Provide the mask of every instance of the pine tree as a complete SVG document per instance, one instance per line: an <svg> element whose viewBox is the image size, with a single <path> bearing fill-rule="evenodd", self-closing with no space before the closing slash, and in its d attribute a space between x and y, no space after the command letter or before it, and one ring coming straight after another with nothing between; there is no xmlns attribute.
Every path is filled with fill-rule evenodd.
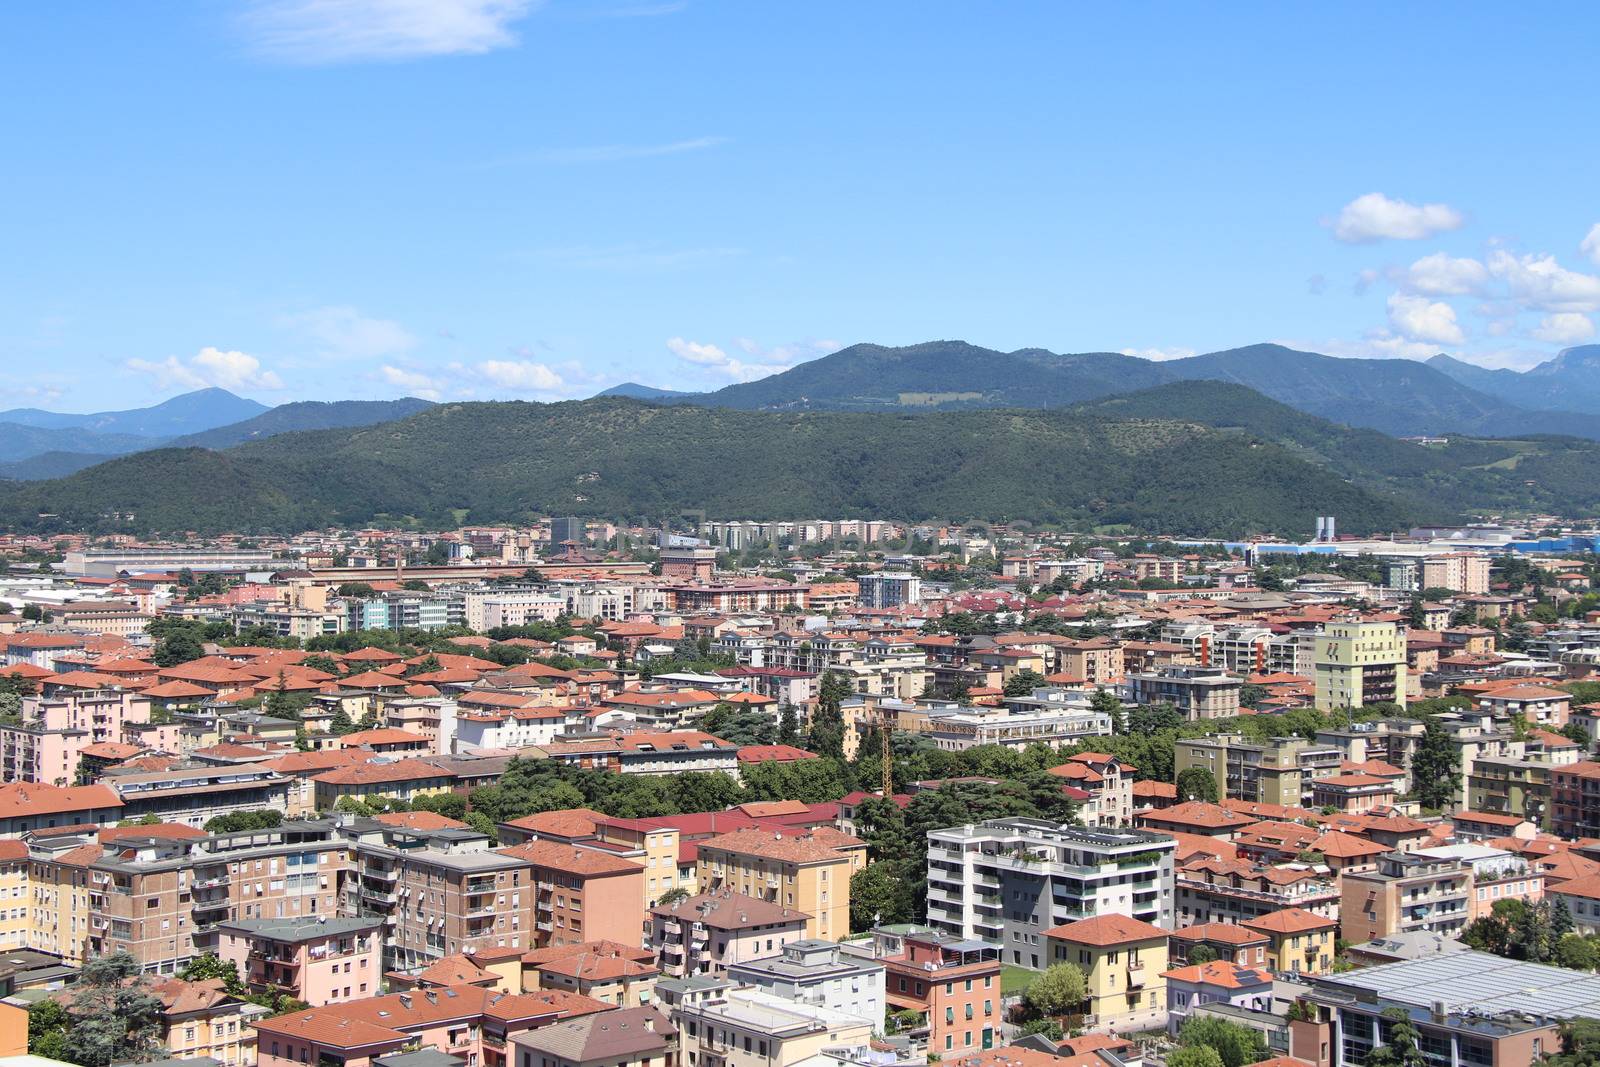
<svg viewBox="0 0 1600 1067"><path fill-rule="evenodd" d="M1456 800L1460 784L1459 755L1447 731L1437 718L1429 718L1412 760L1410 770L1415 798L1423 807L1441 810L1450 808Z"/></svg>

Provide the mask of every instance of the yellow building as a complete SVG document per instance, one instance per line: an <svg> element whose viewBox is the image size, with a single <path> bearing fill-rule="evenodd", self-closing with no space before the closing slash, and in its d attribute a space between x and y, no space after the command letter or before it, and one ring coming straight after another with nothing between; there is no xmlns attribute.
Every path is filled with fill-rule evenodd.
<svg viewBox="0 0 1600 1067"><path fill-rule="evenodd" d="M1315 705L1318 710L1329 711L1391 701L1404 707L1407 702L1407 649L1404 634L1395 623L1355 621L1330 624L1314 641L1315 686Z"/></svg>
<svg viewBox="0 0 1600 1067"><path fill-rule="evenodd" d="M1049 948L1048 958L1051 964L1066 963L1077 966L1086 976L1087 998L1084 1023L1090 1030L1123 1031L1164 1024L1167 1014L1165 974L1168 963L1168 931L1126 915L1106 914L1052 928L1046 932Z"/></svg>
<svg viewBox="0 0 1600 1067"><path fill-rule="evenodd" d="M699 892L705 893L724 887L808 914L805 937L837 940L849 934L850 877L865 865L866 849L865 842L825 826L799 833L756 829L739 830L699 842L697 874Z"/></svg>
<svg viewBox="0 0 1600 1067"><path fill-rule="evenodd" d="M58 847L34 842L29 867L30 896L29 907L29 947L60 956L67 963L81 964L86 957L86 947L90 932L89 865L102 857L104 850L98 843L84 843L84 838L64 837Z"/></svg>
<svg viewBox="0 0 1600 1067"><path fill-rule="evenodd" d="M31 927L32 919L29 852L26 843L13 840L0 842L0 950L31 947Z"/></svg>
<svg viewBox="0 0 1600 1067"><path fill-rule="evenodd" d="M1268 966L1274 973L1285 975L1329 973L1334 960L1336 921L1297 907L1290 907L1271 912L1240 924L1268 937Z"/></svg>

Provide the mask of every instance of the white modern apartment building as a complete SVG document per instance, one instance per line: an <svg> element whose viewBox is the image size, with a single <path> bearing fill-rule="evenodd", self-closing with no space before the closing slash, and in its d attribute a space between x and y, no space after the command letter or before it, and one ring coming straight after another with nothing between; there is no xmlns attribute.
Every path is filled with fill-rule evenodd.
<svg viewBox="0 0 1600 1067"><path fill-rule="evenodd" d="M1143 830L1088 829L1036 819L1008 818L929 832L928 839L928 925L955 936L986 940L1002 947L1001 961L1038 970L1049 964L1046 931L1058 925L1104 914L1124 914L1167 929L1173 929L1175 841L1167 835Z"/></svg>
<svg viewBox="0 0 1600 1067"><path fill-rule="evenodd" d="M485 587L463 590L465 624L472 630L479 632L498 627L526 625L534 621L555 621L567 608L567 600L542 589Z"/></svg>
<svg viewBox="0 0 1600 1067"><path fill-rule="evenodd" d="M757 988L788 1001L820 1006L865 1019L878 1031L885 1016L886 967L879 962L853 954L845 954L838 943L821 939L805 939L784 945L780 954L743 962L729 963L727 979L739 985Z"/></svg>
<svg viewBox="0 0 1600 1067"><path fill-rule="evenodd" d="M957 712L930 714L928 718L928 732L939 749L958 751L991 744L1020 749L1036 742L1056 748L1092 737L1110 736L1113 731L1109 714L1082 709L1058 708L1040 708L1026 710L964 708Z"/></svg>

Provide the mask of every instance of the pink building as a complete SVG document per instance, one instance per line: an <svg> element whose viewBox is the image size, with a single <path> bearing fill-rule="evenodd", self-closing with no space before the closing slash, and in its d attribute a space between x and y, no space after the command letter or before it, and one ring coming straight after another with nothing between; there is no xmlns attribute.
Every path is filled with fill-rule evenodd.
<svg viewBox="0 0 1600 1067"><path fill-rule="evenodd" d="M22 702L20 726L0 726L0 750L5 780L68 786L78 781L82 751L92 745L109 742L143 743L144 737L128 727L149 722L150 702L139 694L119 689L83 689L63 688L50 697L26 697Z"/></svg>
<svg viewBox="0 0 1600 1067"><path fill-rule="evenodd" d="M286 994L315 1007L372 997L381 989L382 917L342 918L321 916L231 920L218 925L218 954L223 960L234 962L242 979L254 991Z"/></svg>

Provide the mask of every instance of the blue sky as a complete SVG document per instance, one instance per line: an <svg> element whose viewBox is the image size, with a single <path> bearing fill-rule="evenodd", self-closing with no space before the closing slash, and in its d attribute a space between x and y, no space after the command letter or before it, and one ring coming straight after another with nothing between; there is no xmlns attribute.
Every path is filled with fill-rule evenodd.
<svg viewBox="0 0 1600 1067"><path fill-rule="evenodd" d="M84 410L146 403L206 383L266 400L392 396L566 398L630 379L678 389L716 388L851 343L960 338L988 346L1178 354L1273 340L1341 355L1458 356L1522 368L1593 336L1600 303L1600 98L1593 85L1594 6L1126 4L647 0L93 0L70 5L16 2L0 11L0 113L6 133L0 177L2 405Z"/></svg>

